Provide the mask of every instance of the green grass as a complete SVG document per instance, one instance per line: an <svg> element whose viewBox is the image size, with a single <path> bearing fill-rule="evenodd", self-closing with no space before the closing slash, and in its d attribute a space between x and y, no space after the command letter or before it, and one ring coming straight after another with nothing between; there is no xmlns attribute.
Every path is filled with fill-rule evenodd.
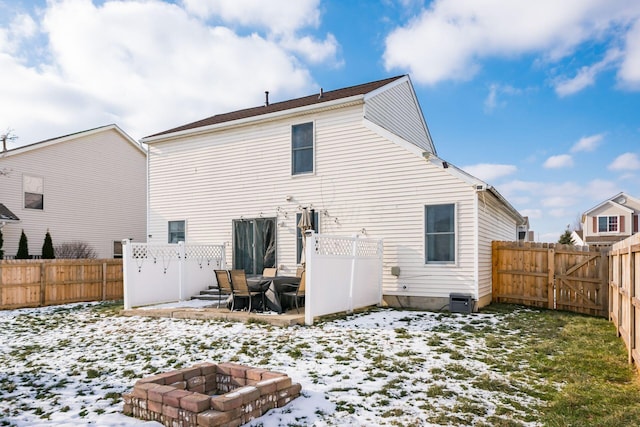
<svg viewBox="0 0 640 427"><path fill-rule="evenodd" d="M517 329L519 335L525 337L523 345L509 356L510 362L526 361L542 380L548 383L562 384L559 388L551 386L543 387L538 391L546 404L540 411L539 421L546 426L558 427L583 426L616 427L640 425L640 383L638 373L627 361L627 352L621 339L616 336L614 327L607 319L546 310L537 310L510 316L504 328L513 331ZM503 312L504 307L490 307L487 311Z"/></svg>

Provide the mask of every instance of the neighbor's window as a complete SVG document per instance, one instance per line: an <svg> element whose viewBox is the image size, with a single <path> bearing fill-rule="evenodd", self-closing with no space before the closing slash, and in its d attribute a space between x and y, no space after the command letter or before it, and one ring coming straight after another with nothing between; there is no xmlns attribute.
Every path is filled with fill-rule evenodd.
<svg viewBox="0 0 640 427"><path fill-rule="evenodd" d="M123 258L123 254L122 241L114 241L113 244L113 258Z"/></svg>
<svg viewBox="0 0 640 427"><path fill-rule="evenodd" d="M176 243L185 241L185 221L168 221L168 243Z"/></svg>
<svg viewBox="0 0 640 427"><path fill-rule="evenodd" d="M455 262L455 204L443 204L441 205L429 205L425 206L425 257L426 263L451 263Z"/></svg>
<svg viewBox="0 0 640 427"><path fill-rule="evenodd" d="M292 126L292 175L313 172L314 154L314 139L313 122L301 124Z"/></svg>
<svg viewBox="0 0 640 427"><path fill-rule="evenodd" d="M618 216L598 216L598 232L618 232Z"/></svg>
<svg viewBox="0 0 640 427"><path fill-rule="evenodd" d="M23 175L24 208L29 209L43 210L43 178L34 176L27 175Z"/></svg>

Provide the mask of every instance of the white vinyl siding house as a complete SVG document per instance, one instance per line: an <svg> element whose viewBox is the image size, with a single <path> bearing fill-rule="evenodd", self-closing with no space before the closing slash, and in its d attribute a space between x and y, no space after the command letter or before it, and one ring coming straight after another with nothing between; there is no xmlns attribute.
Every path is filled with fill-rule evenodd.
<svg viewBox="0 0 640 427"><path fill-rule="evenodd" d="M144 242L146 235L146 152L140 145L114 124L32 144L0 153L0 168L9 172L0 176L0 201L21 220L2 226L5 256L12 257L17 253L19 239L23 228L28 239L30 255L40 256L46 232L50 231L54 245L71 242L83 242L88 244L100 258L111 258L118 255L116 242L129 238Z"/></svg>
<svg viewBox="0 0 640 427"><path fill-rule="evenodd" d="M217 123L213 116L211 125L186 126L142 139L149 145L149 242L167 242L167 221L186 219L186 241L191 244L226 243L231 249L234 241L232 221L273 218L276 225L276 261L280 274L293 274L297 266L297 214L302 206L311 208L317 216L316 230L323 234L382 238L384 242L383 292L390 305L440 308L452 292L470 292L479 300L480 263L488 263L481 276L486 281L485 271L491 272L491 255L478 261L478 250L486 251L485 240L494 235L504 241L507 229L513 241L522 217L490 187L437 157L408 76L385 80L370 92L271 112L264 106L266 113ZM454 262L426 263L425 208L433 205L454 205ZM292 128L303 123L314 123L314 164L312 173L292 174ZM493 207L481 209L479 200L494 203ZM232 250L227 250L227 265L233 265ZM391 267L399 267L400 275L391 275ZM487 283L482 283L482 292L487 293ZM480 235L479 222L486 230Z"/></svg>

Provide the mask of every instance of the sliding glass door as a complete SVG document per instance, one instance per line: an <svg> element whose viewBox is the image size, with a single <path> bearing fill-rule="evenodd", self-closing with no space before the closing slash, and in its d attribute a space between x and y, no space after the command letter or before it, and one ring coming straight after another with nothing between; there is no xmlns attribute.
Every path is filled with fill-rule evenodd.
<svg viewBox="0 0 640 427"><path fill-rule="evenodd" d="M247 274L261 274L264 268L269 268L276 267L276 218L257 218L253 219L233 220L233 269L244 269Z"/></svg>

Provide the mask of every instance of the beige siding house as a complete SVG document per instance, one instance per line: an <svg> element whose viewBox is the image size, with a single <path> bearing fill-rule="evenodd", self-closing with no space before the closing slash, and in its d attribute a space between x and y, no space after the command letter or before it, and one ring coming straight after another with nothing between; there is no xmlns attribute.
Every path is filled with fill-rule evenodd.
<svg viewBox="0 0 640 427"><path fill-rule="evenodd" d="M586 211L582 216L582 240L586 245L606 248L619 241L639 232L638 218L640 213L640 200L625 193L621 192L606 200L594 207Z"/></svg>
<svg viewBox="0 0 640 427"><path fill-rule="evenodd" d="M149 147L149 243L162 243L183 240L191 244L227 243L228 266L258 273L263 267L278 266L280 274L293 274L300 261L300 240L297 222L303 208L312 209L315 228L319 233L333 235L360 235L384 240L384 298L390 305L421 308L439 308L447 304L451 293L469 293L483 306L491 300L491 240L517 240L517 227L525 220L495 189L438 157L408 76L400 76L348 88L318 93L310 96L215 116L144 138Z"/></svg>
<svg viewBox="0 0 640 427"><path fill-rule="evenodd" d="M146 152L143 147L114 124L36 143L6 151L0 153L0 202L20 220L4 221L0 218L3 236L5 257L15 256L22 229L28 238L30 255L40 256L46 232L50 231L54 245L70 242L83 242L89 245L99 258L111 258L119 254L118 242L129 237L139 241L146 241Z"/></svg>

